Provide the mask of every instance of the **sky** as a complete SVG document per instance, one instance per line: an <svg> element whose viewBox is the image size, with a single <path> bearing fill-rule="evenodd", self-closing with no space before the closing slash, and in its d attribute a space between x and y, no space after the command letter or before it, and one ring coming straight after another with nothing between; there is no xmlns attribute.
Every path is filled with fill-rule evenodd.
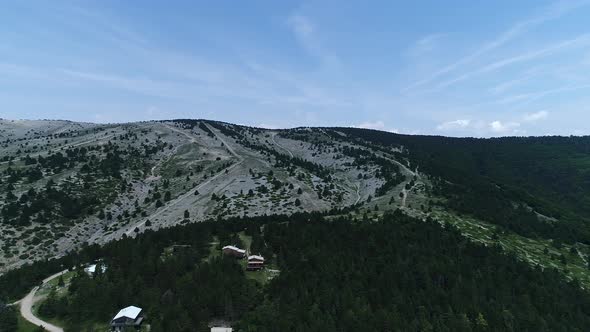
<svg viewBox="0 0 590 332"><path fill-rule="evenodd" d="M497 0L399 1L286 1L110 1L13 1L0 3L0 119L62 119L102 123L181 118L202 118L269 128L308 126L353 126L410 134L486 137L544 135L590 135L590 1Z"/></svg>

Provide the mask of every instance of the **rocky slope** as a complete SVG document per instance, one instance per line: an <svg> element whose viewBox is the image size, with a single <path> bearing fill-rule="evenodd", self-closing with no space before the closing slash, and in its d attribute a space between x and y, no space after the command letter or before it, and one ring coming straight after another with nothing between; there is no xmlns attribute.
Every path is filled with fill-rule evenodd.
<svg viewBox="0 0 590 332"><path fill-rule="evenodd" d="M269 130L204 120L181 120L102 125L61 121L0 121L0 273L35 260L57 257L88 244L101 244L138 233L179 224L227 217L290 214L302 211L330 211L334 214L346 214L368 222L385 212L400 209L407 215L456 225L464 235L475 241L501 247L531 264L558 270L569 279L579 280L584 287L590 287L588 226L584 209L569 209L567 204L578 206L576 196L553 204L544 197L551 197L552 190L571 192L562 188L570 183L582 193L588 161L585 139L533 138L490 140L453 139L402 135L348 128L299 128L284 130ZM549 176L562 180L546 182ZM486 154L492 147L496 152Z"/></svg>
<svg viewBox="0 0 590 332"><path fill-rule="evenodd" d="M429 185L426 177L419 176L404 160L396 160L394 154L398 148L387 151L372 149L348 140L345 134L332 129L304 128L288 130L266 130L208 121L173 121L104 125L82 124L64 121L4 121L0 122L0 166L2 198L0 202L2 211L0 250L1 269L6 270L32 260L57 256L87 243L103 243L150 229L156 229L176 224L237 215L288 214L300 211L339 209L352 206L368 206L372 212L378 204L386 208L418 206L425 203L425 194L406 200L408 191L425 193Z"/></svg>

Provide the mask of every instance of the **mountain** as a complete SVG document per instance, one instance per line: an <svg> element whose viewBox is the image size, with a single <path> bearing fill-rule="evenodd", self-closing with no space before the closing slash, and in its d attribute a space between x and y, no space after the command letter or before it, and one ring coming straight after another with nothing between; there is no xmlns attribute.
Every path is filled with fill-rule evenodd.
<svg viewBox="0 0 590 332"><path fill-rule="evenodd" d="M249 128L208 121L179 120L175 121L136 123L117 125L91 125L52 121L18 122L2 122L1 171L2 176L2 233L8 235L2 242L0 256L5 269L37 258L59 256L85 243L104 243L122 236L132 236L138 231L221 217L286 213L314 210L320 211L354 205L367 200L377 190L396 187L414 172L395 161L391 153L377 160L382 165L365 161L372 152L353 143L335 144L323 129L304 129L277 131ZM392 189L382 200L402 191L399 187L395 193ZM353 156L361 151L364 155Z"/></svg>
<svg viewBox="0 0 590 332"><path fill-rule="evenodd" d="M410 136L357 128L301 128L274 130L248 127L214 121L181 119L107 125L64 121L0 121L0 330L23 329L10 305L48 277L63 270L63 276L43 284L36 293L42 299L35 313L45 320L57 320L66 331L90 331L109 328L105 323L121 308L132 304L144 307L150 331L206 331L211 324L231 324L237 331L364 330L427 331L582 331L590 322L590 267L587 260L590 253L590 137L520 137L487 139ZM222 255L221 248L229 243L266 257L266 270L247 271L247 262ZM91 261L98 265L92 277L83 270Z"/></svg>
<svg viewBox="0 0 590 332"><path fill-rule="evenodd" d="M467 238L489 245L499 245L529 263L559 270L568 278L590 285L587 259L590 241L590 210L587 203L590 198L590 137L544 137L483 139L412 136L355 128L300 128L280 130L261 129L213 121L177 120L103 125L65 121L0 121L0 175L1 209L0 270L7 271L28 262L56 257L91 244L103 244L125 237L133 237L141 232L206 220L318 211L370 220L397 209L412 217L454 224Z"/></svg>

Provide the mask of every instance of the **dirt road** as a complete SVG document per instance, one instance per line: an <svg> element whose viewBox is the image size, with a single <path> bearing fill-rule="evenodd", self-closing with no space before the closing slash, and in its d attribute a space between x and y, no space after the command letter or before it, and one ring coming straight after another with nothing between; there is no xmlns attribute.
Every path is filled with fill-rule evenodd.
<svg viewBox="0 0 590 332"><path fill-rule="evenodd" d="M289 154L292 159L294 156L292 152L286 148L282 146L278 143L276 142L275 137L279 133L273 133L271 137L272 140L275 145L284 150Z"/></svg>
<svg viewBox="0 0 590 332"><path fill-rule="evenodd" d="M46 330L50 332L63 332L63 329L42 320L36 317L32 312L32 307L39 298L35 298L35 295L40 286L37 286L32 289L30 293L20 301L20 312L23 318L37 326L42 326ZM67 272L67 270L63 271L55 274L43 280L43 285L50 281L58 277Z"/></svg>

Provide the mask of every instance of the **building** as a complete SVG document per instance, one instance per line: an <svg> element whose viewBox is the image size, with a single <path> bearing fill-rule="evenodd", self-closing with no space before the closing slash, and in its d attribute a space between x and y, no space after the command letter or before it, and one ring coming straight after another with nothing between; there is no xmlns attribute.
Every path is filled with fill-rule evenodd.
<svg viewBox="0 0 590 332"><path fill-rule="evenodd" d="M264 257L263 257L259 255L251 255L249 256L248 257L247 270L250 271L255 271L260 270L264 268L265 261Z"/></svg>
<svg viewBox="0 0 590 332"><path fill-rule="evenodd" d="M235 256L233 257L242 258L246 255L246 250L238 248L238 247L230 245L226 246L225 245L222 249L222 252L226 255Z"/></svg>
<svg viewBox="0 0 590 332"><path fill-rule="evenodd" d="M231 327L211 327L211 332L231 332L233 331Z"/></svg>
<svg viewBox="0 0 590 332"><path fill-rule="evenodd" d="M87 274L91 276L95 274L97 266L97 264L92 264L85 268L84 270ZM101 272L104 273L107 269L106 265L102 264L100 266Z"/></svg>
<svg viewBox="0 0 590 332"><path fill-rule="evenodd" d="M143 313L141 308L134 306L130 306L121 310L115 315L111 321L111 331L123 331L127 327L132 327L136 329L139 329L144 319Z"/></svg>

